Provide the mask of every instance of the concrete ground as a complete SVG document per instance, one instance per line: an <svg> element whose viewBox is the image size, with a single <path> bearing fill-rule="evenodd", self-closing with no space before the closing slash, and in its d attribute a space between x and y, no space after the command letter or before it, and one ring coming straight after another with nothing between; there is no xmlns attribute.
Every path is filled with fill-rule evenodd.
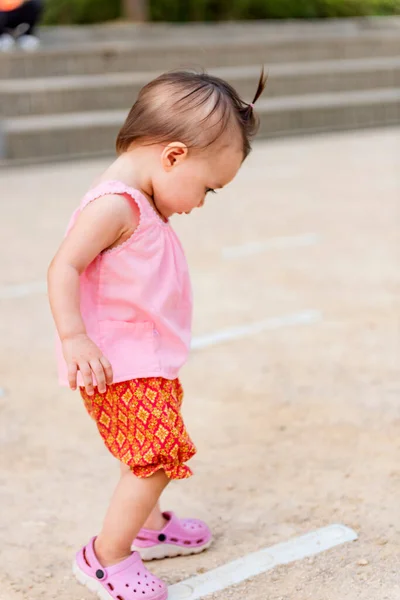
<svg viewBox="0 0 400 600"><path fill-rule="evenodd" d="M194 334L198 335L312 309L321 312L322 318L313 324L282 327L194 352L182 375L186 390L185 416L200 453L192 463L197 476L167 489L164 505L185 516L205 517L215 532L215 542L210 551L198 557L176 559L152 565L153 570L171 584L252 552L332 523L343 523L357 530L359 540L271 572L212 596L216 599L251 600L395 600L399 599L400 507L400 317L398 300L400 289L400 129L384 130L259 143L235 182L192 216L175 220L192 268L196 302ZM117 475L117 465L105 450L77 395L57 387L53 355L53 329L44 293L40 291L48 263L59 242L69 215L105 161L35 167L0 173L0 311L0 507L0 600L89 600L93 596L73 580L69 567L75 550L97 532ZM250 255L226 258L226 249L283 236L288 238L257 249ZM309 234L310 244L297 245L295 236Z"/></svg>

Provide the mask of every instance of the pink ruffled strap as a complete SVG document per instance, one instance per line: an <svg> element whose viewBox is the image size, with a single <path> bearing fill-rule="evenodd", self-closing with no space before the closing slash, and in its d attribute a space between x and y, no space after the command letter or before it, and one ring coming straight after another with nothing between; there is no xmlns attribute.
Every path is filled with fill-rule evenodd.
<svg viewBox="0 0 400 600"><path fill-rule="evenodd" d="M150 205L148 200L140 191L129 186L117 180L111 180L102 182L89 190L83 198L80 207L80 211L91 202L101 197L114 194L127 196L134 201L139 208L141 217L141 220L161 220L159 217Z"/></svg>

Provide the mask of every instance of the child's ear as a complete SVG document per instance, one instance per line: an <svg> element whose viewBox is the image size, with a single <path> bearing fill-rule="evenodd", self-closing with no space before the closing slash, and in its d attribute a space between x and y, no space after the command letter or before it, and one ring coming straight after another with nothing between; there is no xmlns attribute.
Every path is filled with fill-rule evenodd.
<svg viewBox="0 0 400 600"><path fill-rule="evenodd" d="M186 145L180 142L175 142L168 144L163 150L161 154L161 160L163 168L167 171L182 163L186 158L188 154L188 149Z"/></svg>

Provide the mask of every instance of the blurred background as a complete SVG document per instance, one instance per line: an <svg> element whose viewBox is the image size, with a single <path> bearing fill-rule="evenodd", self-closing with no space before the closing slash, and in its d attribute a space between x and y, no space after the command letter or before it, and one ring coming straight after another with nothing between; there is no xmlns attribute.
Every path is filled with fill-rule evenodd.
<svg viewBox="0 0 400 600"><path fill-rule="evenodd" d="M352 17L399 14L399 0L235 0L127 0L111 2L104 0L47 0L45 16L45 23L54 25L62 23L90 23L127 16L157 21L217 21L239 19L302 19Z"/></svg>
<svg viewBox="0 0 400 600"><path fill-rule="evenodd" d="M398 89L400 78L399 50L400 8L399 0L221 0L127 0L123 2L103 0L2 0L0 46L0 160L8 164L106 154L113 150L115 133L141 87L159 72L180 67L206 68L230 81L248 100L253 93L255 80L262 64L266 66L270 76L267 94L259 105L262 138L325 130L347 129L396 123L399 119Z"/></svg>
<svg viewBox="0 0 400 600"><path fill-rule="evenodd" d="M162 71L186 67L207 70L230 81L248 101L253 96L262 64L270 74L266 91L256 106L262 124L253 151L233 183L189 217L172 220L185 248L192 273L195 301L193 354L182 375L186 391L185 418L200 452L192 463L196 476L182 486L170 486L164 505L182 515L207 519L216 538L209 552L196 558L161 562L151 568L171 584L272 545L337 522L355 530L360 540L291 565L286 565L212 597L216 600L339 600L393 600L400 597L398 576L400 465L400 0L51 0L0 0L0 600L89 600L90 596L69 576L71 559L77 548L96 532L118 473L77 396L57 386L54 356L54 331L46 296L46 269L63 236L69 218L85 192L113 158L116 134L141 87Z"/></svg>
<svg viewBox="0 0 400 600"><path fill-rule="evenodd" d="M267 94L258 106L262 123L261 138L325 130L348 129L396 123L399 119L398 89L400 78L399 50L400 0L177 0L26 0L0 0L4 3L2 12L3 34L0 39L0 159L8 164L109 153L113 150L115 133L140 89L147 81L162 71L181 67L206 68L226 78L249 100L261 66L265 64L270 76Z"/></svg>

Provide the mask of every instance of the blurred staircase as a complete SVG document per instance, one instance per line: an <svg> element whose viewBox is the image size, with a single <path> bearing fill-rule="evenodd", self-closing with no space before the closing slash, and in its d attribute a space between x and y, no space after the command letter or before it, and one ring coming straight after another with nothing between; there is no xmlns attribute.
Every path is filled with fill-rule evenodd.
<svg viewBox="0 0 400 600"><path fill-rule="evenodd" d="M269 70L269 79L266 95L256 106L262 120L260 134L263 138L304 133L400 124L400 27L397 21L376 21L369 23L351 22L352 26L339 24L269 25L263 27L259 24L169 28L150 35L135 35L135 29L108 30L102 41L77 37L66 41L62 47L50 43L35 55L17 53L0 57L0 161L5 165L109 154L113 152L116 134L140 88L157 74L169 69L187 67L205 67L212 73L227 79L248 100L254 92L262 63Z"/></svg>

